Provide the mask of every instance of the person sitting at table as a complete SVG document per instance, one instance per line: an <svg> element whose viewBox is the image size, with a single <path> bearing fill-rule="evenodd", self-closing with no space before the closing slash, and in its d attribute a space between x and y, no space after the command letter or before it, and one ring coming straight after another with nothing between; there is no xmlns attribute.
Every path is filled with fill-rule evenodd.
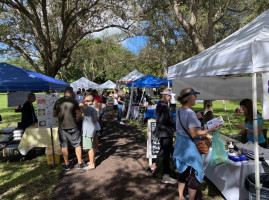
<svg viewBox="0 0 269 200"><path fill-rule="evenodd" d="M253 116L253 105L252 100L248 99L244 99L240 102L240 106L245 116L245 124L235 124L236 127L240 129L241 129L239 133L235 135L231 136L234 137L235 137L239 135L247 134L247 138L249 142L250 141L254 143L254 135ZM258 144L262 147L266 148L266 142L265 138L263 134L262 128L263 120L261 115L258 111L257 113L257 117L258 133Z"/></svg>
<svg viewBox="0 0 269 200"><path fill-rule="evenodd" d="M34 93L29 93L28 95L28 99L24 104L22 110L22 114L20 128L24 130L30 126L36 123L37 123L37 119L33 105L33 101L34 102L36 101L36 97Z"/></svg>
<svg viewBox="0 0 269 200"><path fill-rule="evenodd" d="M73 93L73 88L71 87L66 87L64 94L64 97L62 97L55 102L53 110L53 116L58 118L59 125L58 132L64 160L65 164L64 170L69 170L72 168L72 164L69 162L68 155L68 142L72 143L71 144L75 149L76 156L78 161L78 165L76 169L81 170L83 169L82 159L81 140L81 136L80 132L77 127L77 121L82 119L82 115L78 102L72 97Z"/></svg>
<svg viewBox="0 0 269 200"><path fill-rule="evenodd" d="M162 157L163 173L163 177L162 182L165 183L175 184L178 182L177 181L169 176L170 172L170 158L173 153L173 149L174 123L175 123L171 113L169 110L168 103L170 101L172 92L171 93L170 89L165 87L166 86L161 86L160 89L160 100L156 108L156 127L155 131L156 133L156 137L158 137L160 142L160 149L157 155L157 161L156 165L158 166L159 162Z"/></svg>
<svg viewBox="0 0 269 200"><path fill-rule="evenodd" d="M213 132L220 127L216 126L208 130L200 130L201 124L197 117L195 113L191 108L195 105L195 101L199 92L194 91L192 88L184 88L180 93L177 100L183 105L177 109L176 118L176 129L177 133L175 147L173 156L174 162L177 167L179 173L178 178L178 185L179 199L184 200L183 192L184 190L186 181L188 180L188 188L189 200L194 200L198 188L199 182L202 183L203 178L204 174L203 169L203 161L202 157L195 144L192 138L197 138L201 136L206 136L209 132Z"/></svg>

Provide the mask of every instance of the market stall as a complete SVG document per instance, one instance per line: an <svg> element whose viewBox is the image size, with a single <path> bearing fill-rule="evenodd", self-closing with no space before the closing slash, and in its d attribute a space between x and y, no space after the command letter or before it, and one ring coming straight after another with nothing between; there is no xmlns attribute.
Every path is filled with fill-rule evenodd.
<svg viewBox="0 0 269 200"><path fill-rule="evenodd" d="M91 88L94 89L98 89L99 85L89 80L84 77L81 77L81 78L71 83L70 84L71 87L73 87L73 90L76 91L80 88L81 89L83 88L87 90L87 89Z"/></svg>
<svg viewBox="0 0 269 200"><path fill-rule="evenodd" d="M263 81L263 100L264 104L263 115L263 119L268 119L268 107L269 97L268 90L269 54L269 10L268 10L254 20L228 37L216 44L199 54L173 66L169 67L168 72L168 80L173 80L173 88L178 88L178 86L174 80L181 79L183 82L185 78L196 80L196 77L207 77L203 80L211 80L211 77L215 78L215 76L224 75L231 75L252 74L252 78L250 90L243 93L240 91L244 88L237 87L237 84L227 84L227 87L234 92L226 97L242 98L242 95L246 95L245 98L249 97L251 93L253 104L254 134L255 138L254 146L255 158L255 185L257 198L259 199L260 195L260 183L259 174L260 170L259 163L259 152L257 138L257 73L262 73ZM212 95L223 94L222 86ZM207 87L210 85L205 85L201 79L200 85ZM229 77L225 81L229 82ZM215 87L213 80L212 84ZM191 82L189 87L192 87Z"/></svg>
<svg viewBox="0 0 269 200"><path fill-rule="evenodd" d="M228 164L224 165L216 166L210 166L210 162L212 150L210 147L209 153L203 155L203 167L206 175L222 193L227 200L233 200L237 199L242 200L248 199L249 192L245 189L244 182L246 177L250 174L255 172L255 161L250 159L246 161L241 161L235 162L231 160ZM269 149L265 149L259 146L260 157L264 158L264 161L259 161L259 167L260 173L269 173L269 166L268 168L269 160ZM224 136L222 136L225 141L233 141L235 145L239 148L243 148L252 152L254 152L254 145L250 142L245 144Z"/></svg>
<svg viewBox="0 0 269 200"><path fill-rule="evenodd" d="M99 85L98 89L112 89L116 88L116 84L110 80L109 80L104 83L100 85Z"/></svg>

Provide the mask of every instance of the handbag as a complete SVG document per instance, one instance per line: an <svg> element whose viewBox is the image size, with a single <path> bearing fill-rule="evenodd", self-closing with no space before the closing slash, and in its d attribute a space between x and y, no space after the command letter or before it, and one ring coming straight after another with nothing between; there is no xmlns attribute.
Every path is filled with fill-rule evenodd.
<svg viewBox="0 0 269 200"><path fill-rule="evenodd" d="M190 134L185 128L182 124L180 117L180 108L178 111L179 120L181 125L183 129L194 143L195 144L197 148L201 155L202 154L207 154L209 150L209 149L211 146L211 140L205 136L201 136L199 139L199 140L194 141L194 140L191 136Z"/></svg>

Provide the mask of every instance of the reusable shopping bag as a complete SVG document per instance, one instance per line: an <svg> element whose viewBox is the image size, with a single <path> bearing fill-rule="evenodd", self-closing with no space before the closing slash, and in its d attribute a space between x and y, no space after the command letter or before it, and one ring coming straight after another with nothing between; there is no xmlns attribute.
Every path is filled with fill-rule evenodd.
<svg viewBox="0 0 269 200"><path fill-rule="evenodd" d="M210 164L210 166L215 166L229 163L229 159L227 153L225 149L225 143L222 138L218 130L217 130L213 133L212 150Z"/></svg>

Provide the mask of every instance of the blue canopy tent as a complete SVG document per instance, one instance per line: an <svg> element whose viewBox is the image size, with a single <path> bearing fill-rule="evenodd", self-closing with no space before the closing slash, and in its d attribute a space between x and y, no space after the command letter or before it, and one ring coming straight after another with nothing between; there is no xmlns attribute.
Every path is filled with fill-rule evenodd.
<svg viewBox="0 0 269 200"><path fill-rule="evenodd" d="M168 84L168 80L167 77L153 82L151 83L146 84L145 86L148 88L157 88L161 86L162 85L166 86L167 88ZM173 86L172 85L172 80L169 80L169 87Z"/></svg>
<svg viewBox="0 0 269 200"><path fill-rule="evenodd" d="M153 81L154 82L161 80L162 79L151 75L147 75L145 76L144 76L138 79L127 84L128 89L129 88L133 88L131 90L131 95L128 107L128 110L126 118L129 119L130 114L130 110L132 102L133 96L134 87L143 88L154 88L150 85Z"/></svg>
<svg viewBox="0 0 269 200"><path fill-rule="evenodd" d="M0 62L0 90L1 92L10 91L38 91L59 90L64 90L69 84L60 80L35 72L22 68L2 62L1 64Z"/></svg>
<svg viewBox="0 0 269 200"><path fill-rule="evenodd" d="M151 83L154 82L161 80L160 78L150 75L145 75L147 76L144 76L138 79L127 84L127 87L130 88L132 87L132 83L134 83L134 87L143 88L154 88L152 87L151 87Z"/></svg>

